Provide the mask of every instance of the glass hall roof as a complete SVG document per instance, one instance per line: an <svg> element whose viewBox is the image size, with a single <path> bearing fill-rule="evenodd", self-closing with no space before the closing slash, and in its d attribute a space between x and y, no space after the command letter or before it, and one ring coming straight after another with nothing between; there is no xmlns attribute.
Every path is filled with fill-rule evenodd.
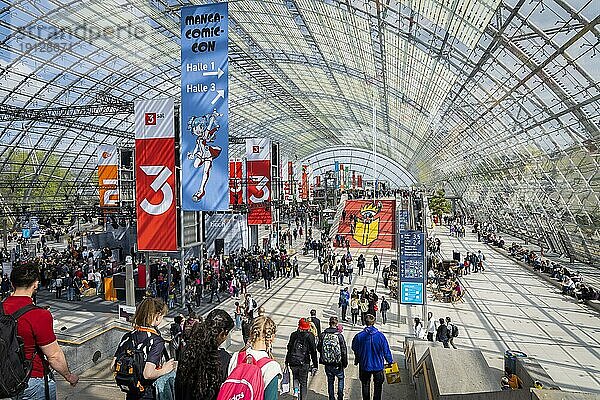
<svg viewBox="0 0 600 400"><path fill-rule="evenodd" d="M344 146L371 149L372 104L377 108L377 149L420 182L461 194L465 209L514 228L516 233L538 239L554 229L565 234L555 240L557 249L599 258L600 229L598 148L600 144L599 37L599 3L589 0L230 0L230 135L240 137L267 136L279 141L285 155L303 160L324 149ZM60 202L66 196L94 196L96 146L102 142L132 148L133 122L130 102L138 98L179 97L179 9L192 2L168 0L102 0L80 1L36 0L0 1L0 165L3 177L0 181L1 203L7 206L36 201L36 194L52 194L46 203ZM531 209L542 216L533 220Z"/></svg>

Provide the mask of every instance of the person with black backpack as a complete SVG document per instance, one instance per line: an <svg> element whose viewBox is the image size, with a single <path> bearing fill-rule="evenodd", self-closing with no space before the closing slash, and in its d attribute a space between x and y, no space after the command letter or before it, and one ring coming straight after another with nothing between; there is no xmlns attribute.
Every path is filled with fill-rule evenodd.
<svg viewBox="0 0 600 400"><path fill-rule="evenodd" d="M292 333L287 346L286 363L291 369L293 377L294 394L299 396L299 400L307 400L308 378L309 372L311 372L311 359L312 361L312 374L314 375L318 368L318 360L315 340L313 335L310 331L311 327L310 321L305 318L300 318L298 325L298 330Z"/></svg>
<svg viewBox="0 0 600 400"><path fill-rule="evenodd" d="M126 400L152 400L156 399L153 384L158 378L171 372L176 369L176 362L168 357L164 341L157 328L162 321L167 311L167 307L162 299L154 298L146 298L138 305L133 322L134 330L125 334L122 338L116 350L111 369L115 374L116 383L126 395ZM163 357L168 360L163 363Z"/></svg>
<svg viewBox="0 0 600 400"><path fill-rule="evenodd" d="M40 273L38 267L31 263L27 263L14 268L11 273L11 281L15 292L0 305L0 376L0 398L12 397L13 399L56 400L56 385L50 367L62 376L74 387L77 383L80 377L71 373L64 354L58 343L53 330L53 318L50 312L46 309L34 306L32 299L39 285Z"/></svg>
<svg viewBox="0 0 600 400"><path fill-rule="evenodd" d="M459 332L458 327L455 323L451 323L451 318L447 316L446 318L446 322L449 335L449 344L455 349L457 349L453 341L455 337L457 337Z"/></svg>
<svg viewBox="0 0 600 400"><path fill-rule="evenodd" d="M325 366L325 372L327 377L328 387L328 392L329 400L336 400L334 385L336 377L338 379L337 400L343 400L344 384L344 370L348 365L347 346L344 338L338 329L339 319L335 316L331 316L329 320L329 327L325 329L319 339L317 349L320 354L319 362Z"/></svg>

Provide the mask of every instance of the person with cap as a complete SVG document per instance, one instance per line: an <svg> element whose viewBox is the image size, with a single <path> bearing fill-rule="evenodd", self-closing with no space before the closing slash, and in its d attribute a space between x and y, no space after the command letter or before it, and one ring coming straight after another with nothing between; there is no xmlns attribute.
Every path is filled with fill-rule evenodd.
<svg viewBox="0 0 600 400"><path fill-rule="evenodd" d="M362 386L362 400L370 400L370 384L372 376L374 383L374 395L373 400L381 400L382 396L382 387L384 380L384 358L387 363L392 363L393 359L388 342L384 335L374 327L375 321L375 317L371 314L366 314L365 319L366 327L353 338L352 345L352 349L355 355L355 365L359 365L359 376Z"/></svg>
<svg viewBox="0 0 600 400"><path fill-rule="evenodd" d="M329 320L329 327L323 331L323 334L319 337L319 341L317 348L320 354L319 362L325 366L325 372L327 377L328 387L328 392L329 400L336 400L334 385L336 377L338 381L337 400L343 400L344 384L344 370L348 365L347 347L344 337L341 332L338 317L332 315Z"/></svg>
<svg viewBox="0 0 600 400"><path fill-rule="evenodd" d="M300 318L298 325L298 330L291 334L287 347L287 352L285 362L290 368L293 375L293 380L294 394L301 400L307 400L308 375L311 370L311 360L312 362L312 375L316 373L318 366L318 360L315 339L310 331L311 325L309 320L305 318Z"/></svg>

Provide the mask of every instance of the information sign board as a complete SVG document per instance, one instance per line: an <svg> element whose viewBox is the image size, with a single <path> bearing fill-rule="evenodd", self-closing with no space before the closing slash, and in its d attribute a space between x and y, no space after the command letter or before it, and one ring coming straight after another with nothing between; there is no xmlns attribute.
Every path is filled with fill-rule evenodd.
<svg viewBox="0 0 600 400"><path fill-rule="evenodd" d="M399 231L400 247L400 275L401 303L406 304L415 304L422 305L424 301L424 294L426 274L425 251L425 236L423 232L419 231Z"/></svg>

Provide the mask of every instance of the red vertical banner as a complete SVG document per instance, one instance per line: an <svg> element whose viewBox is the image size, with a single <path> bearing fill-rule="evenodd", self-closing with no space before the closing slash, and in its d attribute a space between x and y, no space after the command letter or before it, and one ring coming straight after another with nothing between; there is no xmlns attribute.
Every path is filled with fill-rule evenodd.
<svg viewBox="0 0 600 400"><path fill-rule="evenodd" d="M360 188L362 188L362 175L358 175L357 180L357 186Z"/></svg>
<svg viewBox="0 0 600 400"><path fill-rule="evenodd" d="M352 171L352 188L355 189L356 187L356 175L355 171Z"/></svg>
<svg viewBox="0 0 600 400"><path fill-rule="evenodd" d="M308 166L306 165L302 165L302 174L301 195L301 199L304 200L308 200L309 194L308 172Z"/></svg>
<svg viewBox="0 0 600 400"><path fill-rule="evenodd" d="M174 130L174 102L170 99L164 100L143 100L135 103L135 158L137 230L138 251L177 251L177 220L175 190L175 153Z"/></svg>
<svg viewBox="0 0 600 400"><path fill-rule="evenodd" d="M248 225L271 224L272 222L270 202L271 198L271 143L269 139L255 139L246 139L246 162L247 178L248 182L247 187L247 200L249 209L248 220Z"/></svg>
<svg viewBox="0 0 600 400"><path fill-rule="evenodd" d="M243 204L242 185L241 183L242 179L242 162L237 160L235 161L229 161L229 177L230 199L230 205L239 205Z"/></svg>
<svg viewBox="0 0 600 400"><path fill-rule="evenodd" d="M321 178L318 174L318 176L316 176L316 185L318 188L321 184Z"/></svg>

